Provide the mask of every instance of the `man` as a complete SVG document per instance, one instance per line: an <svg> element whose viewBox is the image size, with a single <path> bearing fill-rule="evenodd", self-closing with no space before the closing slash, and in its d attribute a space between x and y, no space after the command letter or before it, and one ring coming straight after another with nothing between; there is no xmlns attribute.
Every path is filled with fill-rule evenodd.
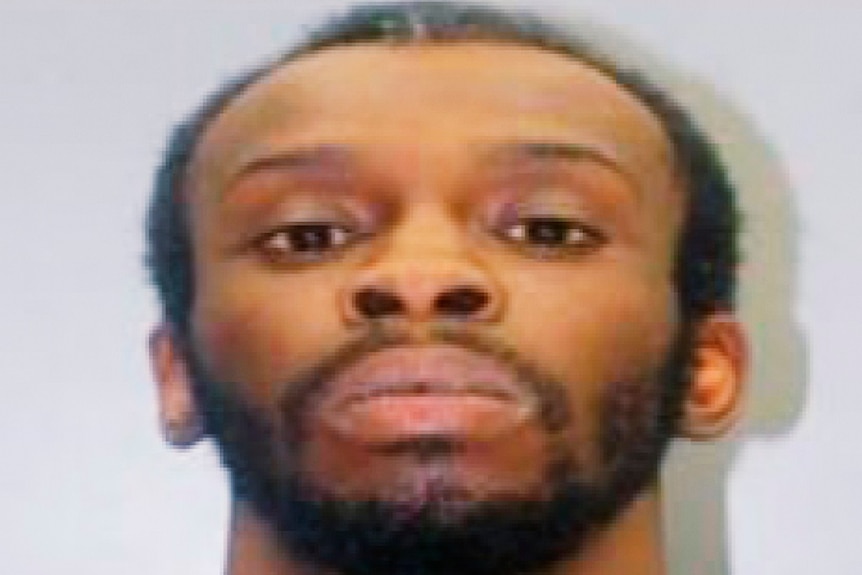
<svg viewBox="0 0 862 575"><path fill-rule="evenodd" d="M664 573L657 474L671 437L710 438L725 430L736 415L747 356L744 335L733 314L736 218L732 188L710 146L685 114L641 76L613 65L533 18L444 2L360 7L316 33L305 45L220 90L175 131L158 177L148 222L149 260L164 307L164 320L150 338L165 437L179 447L212 436L230 474L233 503L227 571L230 575L316 573L355 575L510 575L527 572L573 575L655 575Z"/></svg>

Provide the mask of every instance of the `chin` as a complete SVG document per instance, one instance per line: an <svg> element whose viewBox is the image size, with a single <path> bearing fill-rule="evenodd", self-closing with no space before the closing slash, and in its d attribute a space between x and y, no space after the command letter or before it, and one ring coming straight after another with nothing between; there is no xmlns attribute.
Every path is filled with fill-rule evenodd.
<svg viewBox="0 0 862 575"><path fill-rule="evenodd" d="M371 468L365 468L367 472L353 477L349 482L341 483L318 476L308 476L303 483L322 496L350 500L377 500L409 514L422 509L439 509L442 514L461 513L476 504L492 501L538 500L549 496L546 479L549 473L530 472L534 478L524 478L524 474L508 475L497 472L494 468L485 468L463 456L454 455L447 457L437 457L430 459L414 459L406 461L404 456L397 461L387 461L380 465L377 473L373 473ZM533 460L532 465L539 463Z"/></svg>
<svg viewBox="0 0 862 575"><path fill-rule="evenodd" d="M302 483L325 496L356 500L377 500L412 509L435 505L446 505L458 510L476 502L498 499L519 500L547 497L549 493L548 477L556 475L561 466L560 461L570 462L573 458L570 447L552 437L537 421L516 427L503 437L479 440L467 433L411 434L373 445L327 432L326 427L314 428L305 437L297 468Z"/></svg>
<svg viewBox="0 0 862 575"><path fill-rule="evenodd" d="M581 484L573 480L553 485L549 493L525 486L510 490L484 484L484 478L462 474L448 465L423 465L404 473L399 481L385 485L366 485L366 495L341 496L322 488L317 478L302 478L282 483L275 499L256 500L256 512L273 527L284 552L315 567L330 569L343 575L450 575L455 572L476 575L522 575L556 563L577 552L595 532L607 525L626 502L608 499L609 494L599 487ZM546 476L546 485L553 479Z"/></svg>
<svg viewBox="0 0 862 575"><path fill-rule="evenodd" d="M515 418L518 397L505 404L480 398L449 419L450 395L465 390L436 388L434 398L401 395L426 391L397 389L397 405L430 415L423 417L390 417L383 404L349 397L329 404L332 411L315 411L314 394L307 394L305 401L284 402L276 408L250 404L236 386L214 378L201 369L194 370L197 399L229 474L234 499L246 503L270 527L287 554L339 575L525 575L577 554L590 538L613 522L656 478L680 406L671 392L685 367L671 355L665 369L625 383L609 383L596 408L596 436L589 444L565 409L562 383L537 390L536 397L543 398L529 418ZM353 418L348 426L334 424L345 412ZM595 460L585 461L577 454L596 453ZM381 390L365 390L369 397ZM473 425L480 420L494 425ZM549 381L540 377L523 380Z"/></svg>

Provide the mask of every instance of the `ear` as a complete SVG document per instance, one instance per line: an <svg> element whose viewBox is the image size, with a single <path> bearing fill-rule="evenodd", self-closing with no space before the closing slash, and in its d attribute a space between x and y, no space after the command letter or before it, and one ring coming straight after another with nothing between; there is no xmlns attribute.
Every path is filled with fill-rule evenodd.
<svg viewBox="0 0 862 575"><path fill-rule="evenodd" d="M191 383L186 356L175 332L169 324L161 323L152 330L149 340L149 351L152 370L157 384L160 423L163 435L167 442L175 447L184 448L194 445L204 436L202 420L198 411Z"/></svg>
<svg viewBox="0 0 862 575"><path fill-rule="evenodd" d="M680 433L685 437L695 440L708 440L722 435L738 420L742 405L744 382L748 371L749 355L747 339L741 323L730 312L717 312L700 321L696 329L690 374L689 389L685 398Z"/></svg>

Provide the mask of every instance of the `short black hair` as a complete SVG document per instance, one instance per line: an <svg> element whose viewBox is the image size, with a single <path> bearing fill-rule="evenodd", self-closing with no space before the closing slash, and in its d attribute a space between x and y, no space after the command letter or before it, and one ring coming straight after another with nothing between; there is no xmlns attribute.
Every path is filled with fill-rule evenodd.
<svg viewBox="0 0 862 575"><path fill-rule="evenodd" d="M733 185L715 147L687 111L641 72L613 61L585 41L547 23L532 13L507 11L482 5L437 1L359 5L312 32L305 41L271 61L249 71L221 86L184 120L174 127L157 173L146 222L147 245L146 262L161 301L164 317L180 335L187 333L194 292L194 282L186 194L189 169L202 136L218 115L241 93L279 67L303 55L333 47L361 43L421 44L489 41L534 47L558 53L589 65L609 77L644 104L661 122L673 148L675 166L685 185L687 213L678 242L674 277L680 310L685 321L695 321L713 312L733 309L735 302L739 217Z"/></svg>

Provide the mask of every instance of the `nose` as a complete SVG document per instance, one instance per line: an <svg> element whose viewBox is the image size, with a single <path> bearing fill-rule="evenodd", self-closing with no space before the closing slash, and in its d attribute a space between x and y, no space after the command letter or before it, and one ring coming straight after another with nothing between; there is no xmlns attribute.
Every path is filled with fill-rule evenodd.
<svg viewBox="0 0 862 575"><path fill-rule="evenodd" d="M424 225L411 232L401 234L383 255L357 272L342 300L347 318L352 322L397 318L408 321L460 320L490 322L498 318L502 307L502 291L488 268L471 256L450 232L445 231L443 225L432 229Z"/></svg>
<svg viewBox="0 0 862 575"><path fill-rule="evenodd" d="M477 319L490 317L491 297L482 286L474 284L460 284L453 282L452 286L442 286L438 289L433 288L424 290L416 289L419 282L409 281L400 284L404 287L373 285L364 286L355 291L352 304L355 310L355 315L367 319L380 319L390 316L411 316L418 319L442 318L447 319Z"/></svg>

